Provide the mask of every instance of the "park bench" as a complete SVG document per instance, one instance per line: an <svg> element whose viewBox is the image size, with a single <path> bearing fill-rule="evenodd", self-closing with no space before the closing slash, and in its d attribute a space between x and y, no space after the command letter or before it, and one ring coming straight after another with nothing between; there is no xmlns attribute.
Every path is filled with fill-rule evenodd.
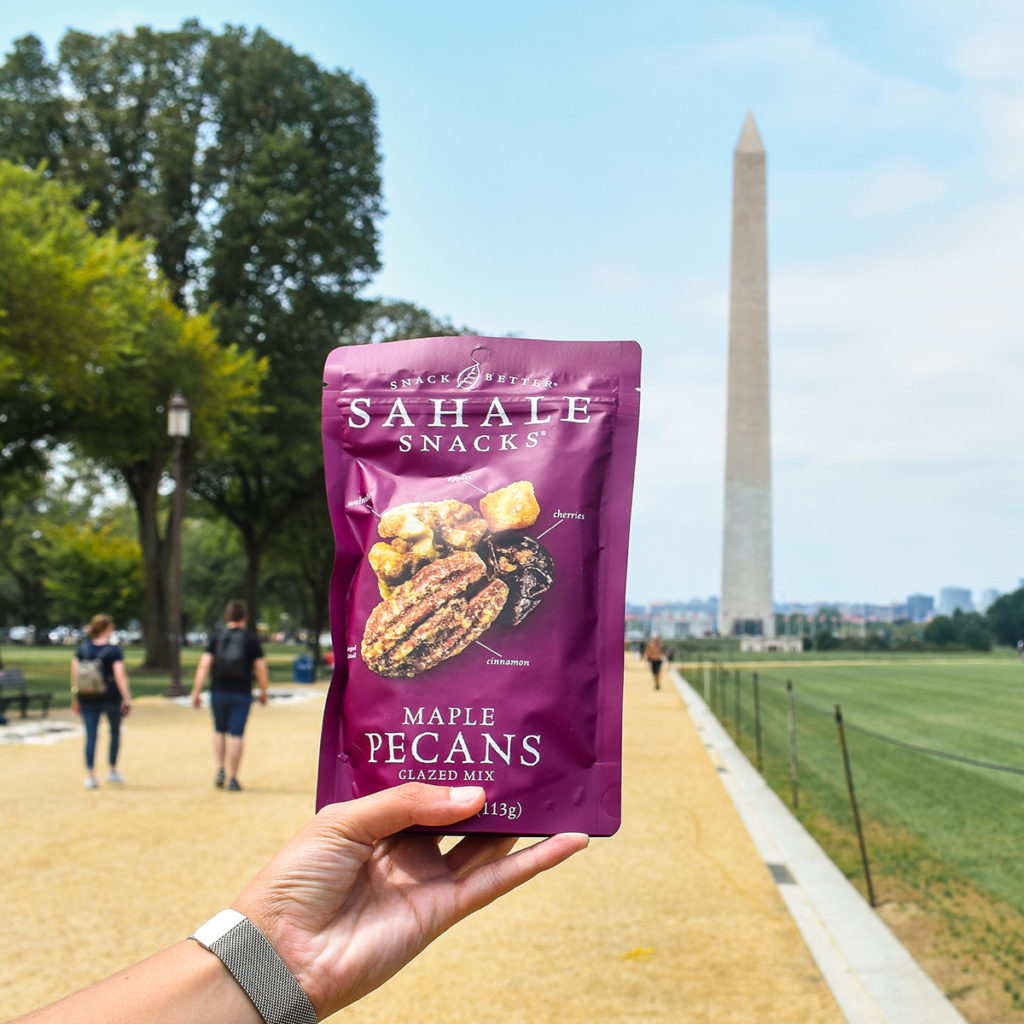
<svg viewBox="0 0 1024 1024"><path fill-rule="evenodd" d="M50 704L53 698L52 691L34 691L27 688L23 671L19 669L0 669L0 717L4 716L8 707L14 705L19 706L21 718L26 718L30 704L37 703L41 706L43 717L47 717Z"/></svg>

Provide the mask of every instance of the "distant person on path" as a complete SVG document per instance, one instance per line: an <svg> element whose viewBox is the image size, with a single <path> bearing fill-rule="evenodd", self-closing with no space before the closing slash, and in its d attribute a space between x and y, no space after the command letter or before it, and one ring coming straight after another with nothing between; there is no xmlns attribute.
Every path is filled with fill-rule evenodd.
<svg viewBox="0 0 1024 1024"><path fill-rule="evenodd" d="M659 637L655 636L648 643L644 652L644 656L649 662L653 677L655 690L660 690L660 674L662 663L665 659L665 652L663 646Z"/></svg>
<svg viewBox="0 0 1024 1024"><path fill-rule="evenodd" d="M1024 639L1022 639L1017 641L1018 662L1024 660Z"/></svg>
<svg viewBox="0 0 1024 1024"><path fill-rule="evenodd" d="M208 675L210 679L210 702L214 725L213 750L216 767L215 786L233 791L241 791L238 775L243 752L243 737L251 705L254 673L260 688L260 704L266 706L268 699L268 671L261 643L257 635L247 629L248 609L244 600L236 599L228 603L225 615L227 628L214 634L200 659L196 672L191 696L194 708L201 707L200 696Z"/></svg>
<svg viewBox="0 0 1024 1024"><path fill-rule="evenodd" d="M88 636L79 646L71 662L72 710L82 716L85 732L85 755L86 777L83 786L88 790L96 790L99 786L95 771L95 756L100 718L105 715L109 721L110 733L107 782L123 785L124 779L118 769L121 719L131 711L130 687L121 647L113 641L114 622L109 615L97 614L92 619L87 630ZM81 664L86 661L99 661L105 684L105 692L88 694L78 692L78 677Z"/></svg>

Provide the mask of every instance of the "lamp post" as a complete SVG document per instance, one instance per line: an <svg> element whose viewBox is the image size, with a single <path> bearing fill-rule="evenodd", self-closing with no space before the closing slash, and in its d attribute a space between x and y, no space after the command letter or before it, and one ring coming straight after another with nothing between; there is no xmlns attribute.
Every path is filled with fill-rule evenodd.
<svg viewBox="0 0 1024 1024"><path fill-rule="evenodd" d="M172 507L172 519L170 532L172 577L169 631L171 642L171 682L165 693L165 697L178 697L186 694L181 684L181 602L182 584L181 561L181 541L183 506L182 465L182 451L184 443L190 432L190 407L181 391L176 391L169 402L167 433L175 442L174 465L175 488Z"/></svg>

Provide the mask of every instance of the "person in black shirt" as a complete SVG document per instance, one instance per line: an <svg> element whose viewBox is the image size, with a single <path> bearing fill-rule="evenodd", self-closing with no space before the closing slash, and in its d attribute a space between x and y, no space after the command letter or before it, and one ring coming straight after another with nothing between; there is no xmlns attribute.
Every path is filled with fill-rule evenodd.
<svg viewBox="0 0 1024 1024"><path fill-rule="evenodd" d="M260 689L259 699L262 706L268 702L268 671L261 643L257 635L247 629L248 609L244 600L236 599L229 602L225 614L227 628L214 634L198 663L191 696L194 708L201 707L201 693L208 675L210 679L210 702L214 725L213 750L216 766L215 785L219 788L226 786L229 791L241 791L238 772L243 752L244 731L252 701L252 690L254 673Z"/></svg>

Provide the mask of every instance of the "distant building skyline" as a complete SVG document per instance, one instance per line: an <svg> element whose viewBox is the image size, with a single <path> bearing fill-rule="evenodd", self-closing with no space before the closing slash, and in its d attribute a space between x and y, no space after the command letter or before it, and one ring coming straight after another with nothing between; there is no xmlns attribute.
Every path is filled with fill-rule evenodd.
<svg viewBox="0 0 1024 1024"><path fill-rule="evenodd" d="M893 623L902 622L925 623L937 615L951 615L958 609L963 612L984 612L1003 592L991 587L983 590L976 608L971 588L950 586L941 588L938 596L920 593L909 594L905 602L878 603L846 600L821 600L805 602L774 602L774 613L782 616L799 615L812 618L824 609L835 609L845 623ZM670 601L656 601L646 605L628 602L626 608L627 623L632 623L633 636L645 630L667 638L677 639L713 635L718 632L719 598L715 595L704 598Z"/></svg>
<svg viewBox="0 0 1024 1024"><path fill-rule="evenodd" d="M949 616L958 610L964 612L975 611L972 596L972 591L968 588L952 586L940 588L938 604L938 614Z"/></svg>
<svg viewBox="0 0 1024 1024"><path fill-rule="evenodd" d="M908 595L907 604L907 609L908 617L911 621L918 622L925 622L934 611L935 604L934 597L930 595L918 594Z"/></svg>

